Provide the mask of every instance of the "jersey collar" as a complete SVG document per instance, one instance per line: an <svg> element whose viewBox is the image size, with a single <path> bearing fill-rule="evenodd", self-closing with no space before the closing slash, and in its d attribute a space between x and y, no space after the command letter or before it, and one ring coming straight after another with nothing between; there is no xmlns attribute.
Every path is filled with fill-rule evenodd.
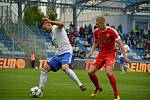
<svg viewBox="0 0 150 100"><path fill-rule="evenodd" d="M105 27L107 28L103 31L101 32L105 32L107 30L108 26Z"/></svg>

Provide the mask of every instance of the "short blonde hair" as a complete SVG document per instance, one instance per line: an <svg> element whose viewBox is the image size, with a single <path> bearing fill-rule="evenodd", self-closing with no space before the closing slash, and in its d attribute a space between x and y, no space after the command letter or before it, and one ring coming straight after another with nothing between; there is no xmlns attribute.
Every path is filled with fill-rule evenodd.
<svg viewBox="0 0 150 100"><path fill-rule="evenodd" d="M96 18L96 22L101 23L99 24L104 24L106 21L104 17L102 16L100 16Z"/></svg>

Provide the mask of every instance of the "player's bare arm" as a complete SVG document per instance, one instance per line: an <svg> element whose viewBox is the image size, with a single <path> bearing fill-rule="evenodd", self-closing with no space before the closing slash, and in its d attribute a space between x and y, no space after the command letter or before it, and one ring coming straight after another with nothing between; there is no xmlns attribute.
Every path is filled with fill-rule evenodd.
<svg viewBox="0 0 150 100"><path fill-rule="evenodd" d="M57 25L59 27L57 28L61 28L60 29L64 27L64 23L61 21L51 21L49 22L53 25Z"/></svg>
<svg viewBox="0 0 150 100"><path fill-rule="evenodd" d="M46 20L53 25L57 25L59 29L60 28L63 28L64 27L64 23L61 21L54 21L50 20L47 18L43 18L43 20Z"/></svg>
<svg viewBox="0 0 150 100"><path fill-rule="evenodd" d="M94 51L97 46L98 42L97 39L94 38L94 41L92 45L91 51L87 56L89 59L91 57Z"/></svg>
<svg viewBox="0 0 150 100"><path fill-rule="evenodd" d="M123 53L125 62L128 63L129 63L129 61L126 54L123 44L121 40L122 39L117 39L116 41L120 46L121 52Z"/></svg>

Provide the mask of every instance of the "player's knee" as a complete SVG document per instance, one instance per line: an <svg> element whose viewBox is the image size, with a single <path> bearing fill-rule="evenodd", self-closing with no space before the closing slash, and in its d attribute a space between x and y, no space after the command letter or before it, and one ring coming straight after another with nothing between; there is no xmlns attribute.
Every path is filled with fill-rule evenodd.
<svg viewBox="0 0 150 100"><path fill-rule="evenodd" d="M112 71L106 71L107 76L111 76L113 74Z"/></svg>
<svg viewBox="0 0 150 100"><path fill-rule="evenodd" d="M67 71L65 70L70 67L69 66L68 64L64 64L63 66L62 64L62 70L65 71Z"/></svg>
<svg viewBox="0 0 150 100"><path fill-rule="evenodd" d="M88 75L90 75L90 76L95 74L90 70L88 70Z"/></svg>
<svg viewBox="0 0 150 100"><path fill-rule="evenodd" d="M111 73L107 73L107 75L108 77L114 75Z"/></svg>
<svg viewBox="0 0 150 100"><path fill-rule="evenodd" d="M106 67L106 72L108 75L112 75L112 73L113 67L109 66Z"/></svg>
<svg viewBox="0 0 150 100"><path fill-rule="evenodd" d="M90 75L91 73L92 72L88 70L88 74Z"/></svg>
<svg viewBox="0 0 150 100"><path fill-rule="evenodd" d="M89 75L95 75L95 73L97 70L97 68L95 67L93 67L89 69L88 72Z"/></svg>
<svg viewBox="0 0 150 100"><path fill-rule="evenodd" d="M44 65L42 69L46 70L48 72L51 70L49 66L48 65L47 63L46 65Z"/></svg>

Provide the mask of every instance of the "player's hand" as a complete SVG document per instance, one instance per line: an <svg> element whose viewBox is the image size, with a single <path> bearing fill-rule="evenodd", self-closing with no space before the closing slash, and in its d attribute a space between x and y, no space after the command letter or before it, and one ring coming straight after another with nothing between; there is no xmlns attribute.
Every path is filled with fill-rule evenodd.
<svg viewBox="0 0 150 100"><path fill-rule="evenodd" d="M129 59L125 57L124 59L126 63L130 63Z"/></svg>
<svg viewBox="0 0 150 100"><path fill-rule="evenodd" d="M48 17L44 17L41 19L49 22L52 23L52 19L51 21Z"/></svg>
<svg viewBox="0 0 150 100"><path fill-rule="evenodd" d="M86 56L89 58L91 58L92 54L93 53L90 53Z"/></svg>

